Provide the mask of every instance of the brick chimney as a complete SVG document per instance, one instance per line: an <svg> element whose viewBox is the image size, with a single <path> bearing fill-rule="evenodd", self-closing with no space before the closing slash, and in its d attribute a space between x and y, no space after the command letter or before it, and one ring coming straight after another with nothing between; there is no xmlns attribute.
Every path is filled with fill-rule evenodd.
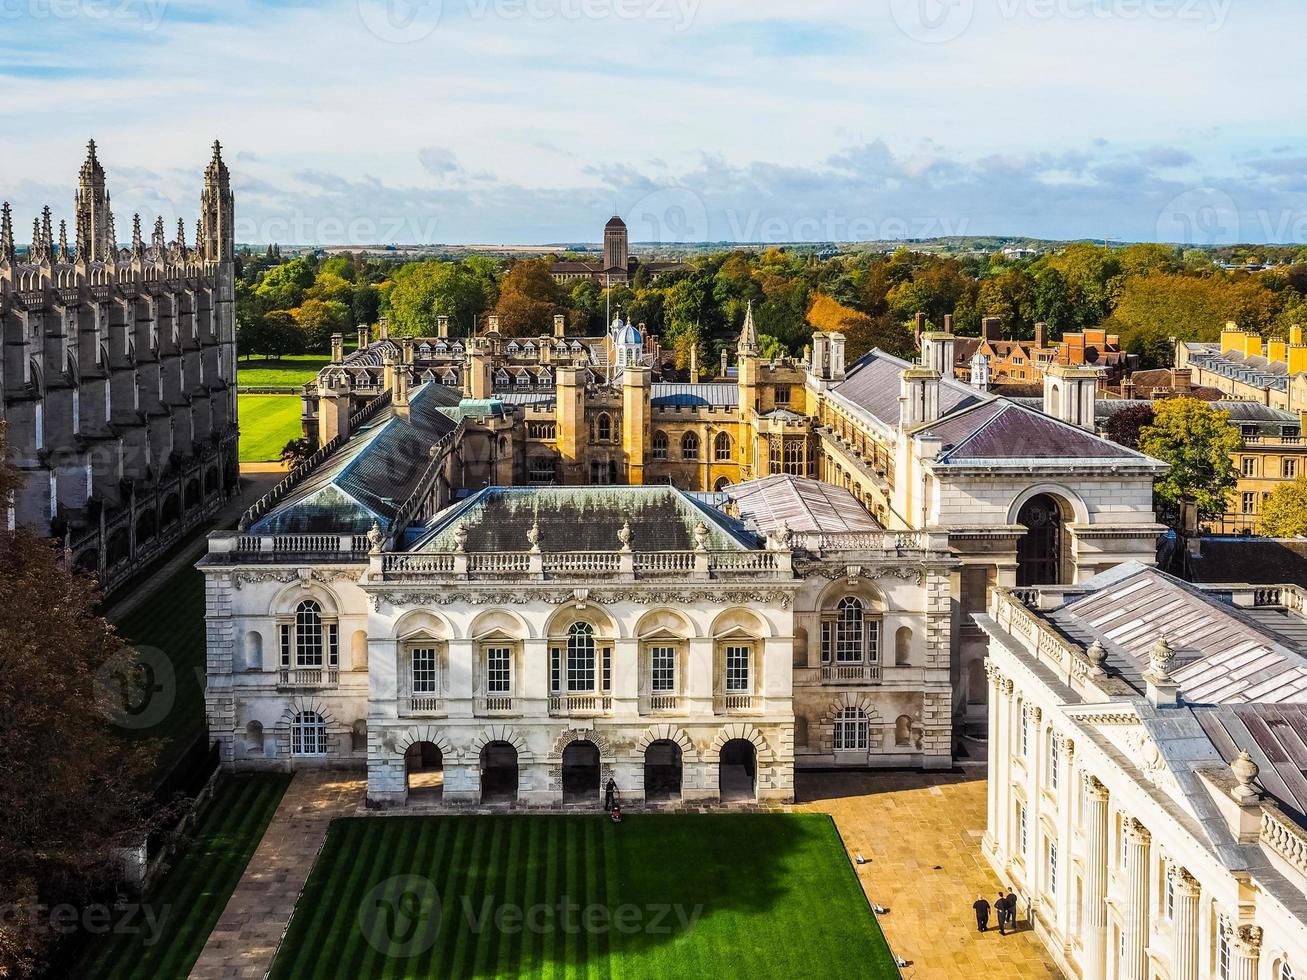
<svg viewBox="0 0 1307 980"><path fill-rule="evenodd" d="M1047 322L1036 322L1034 329L1034 337L1033 344L1036 349L1043 349L1048 347L1048 327Z"/></svg>
<svg viewBox="0 0 1307 980"><path fill-rule="evenodd" d="M998 341L1001 337L1001 319L997 317L984 317L981 323L981 335L985 340L992 341Z"/></svg>
<svg viewBox="0 0 1307 980"><path fill-rule="evenodd" d="M1188 391L1193 388L1191 368L1171 368L1171 387L1177 391Z"/></svg>
<svg viewBox="0 0 1307 980"><path fill-rule="evenodd" d="M918 312L915 316L915 323L914 334L918 348L920 350L923 336L925 332L927 324L927 318L925 312Z"/></svg>

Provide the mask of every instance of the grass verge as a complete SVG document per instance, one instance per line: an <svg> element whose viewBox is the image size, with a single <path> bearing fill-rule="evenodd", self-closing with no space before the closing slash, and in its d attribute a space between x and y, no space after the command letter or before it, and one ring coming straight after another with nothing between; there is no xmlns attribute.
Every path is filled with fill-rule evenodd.
<svg viewBox="0 0 1307 980"><path fill-rule="evenodd" d="M239 458L241 462L263 462L279 460L286 442L301 437L301 399L292 395L256 395L242 394L237 396L240 430Z"/></svg>

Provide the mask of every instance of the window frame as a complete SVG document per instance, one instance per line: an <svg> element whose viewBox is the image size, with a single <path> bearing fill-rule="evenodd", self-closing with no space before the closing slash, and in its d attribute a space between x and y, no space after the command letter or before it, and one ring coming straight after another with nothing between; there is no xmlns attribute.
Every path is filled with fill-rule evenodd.
<svg viewBox="0 0 1307 980"><path fill-rule="evenodd" d="M865 752L869 750L870 740L869 736L870 722L866 712L856 705L847 705L835 715L832 746L834 752Z"/></svg>
<svg viewBox="0 0 1307 980"><path fill-rule="evenodd" d="M697 462L701 460L702 447L702 443L697 433L690 431L683 434L681 441L681 458L686 461L692 461Z"/></svg>
<svg viewBox="0 0 1307 980"><path fill-rule="evenodd" d="M728 641L723 646L723 673L722 677L723 691L727 694L752 694L753 671L752 666L754 647L752 642L736 641Z"/></svg>
<svg viewBox="0 0 1307 980"><path fill-rule="evenodd" d="M326 720L319 711L300 711L293 715L291 723L291 756L324 756L328 754L327 730Z"/></svg>

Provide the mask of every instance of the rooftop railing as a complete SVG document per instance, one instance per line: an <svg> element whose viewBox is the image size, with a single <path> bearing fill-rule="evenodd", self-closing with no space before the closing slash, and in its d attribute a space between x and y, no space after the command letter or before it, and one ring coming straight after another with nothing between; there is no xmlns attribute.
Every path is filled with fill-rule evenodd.
<svg viewBox="0 0 1307 980"><path fill-rule="evenodd" d="M457 581L491 581L509 579L534 581L567 580L623 581L669 579L693 581L720 580L792 579L791 553L787 551L743 551L733 552L677 551L641 553L626 551L598 552L533 552L388 554L373 556L373 577L389 581L424 579L445 579Z"/></svg>

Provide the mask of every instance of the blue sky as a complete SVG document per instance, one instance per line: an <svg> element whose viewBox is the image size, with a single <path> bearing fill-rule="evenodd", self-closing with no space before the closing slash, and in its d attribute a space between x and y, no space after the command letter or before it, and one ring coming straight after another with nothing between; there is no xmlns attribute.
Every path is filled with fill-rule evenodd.
<svg viewBox="0 0 1307 980"><path fill-rule="evenodd" d="M242 241L521 243L597 240L610 213L625 215L637 240L836 240L990 234L1180 241L1307 241L1307 111L1299 39L1307 35L1307 6L1296 0L342 0L0 0L0 196L13 202L20 234L43 203L66 217L86 139L97 139L123 233L134 211L194 222L200 175L214 137L222 140L235 181Z"/></svg>

